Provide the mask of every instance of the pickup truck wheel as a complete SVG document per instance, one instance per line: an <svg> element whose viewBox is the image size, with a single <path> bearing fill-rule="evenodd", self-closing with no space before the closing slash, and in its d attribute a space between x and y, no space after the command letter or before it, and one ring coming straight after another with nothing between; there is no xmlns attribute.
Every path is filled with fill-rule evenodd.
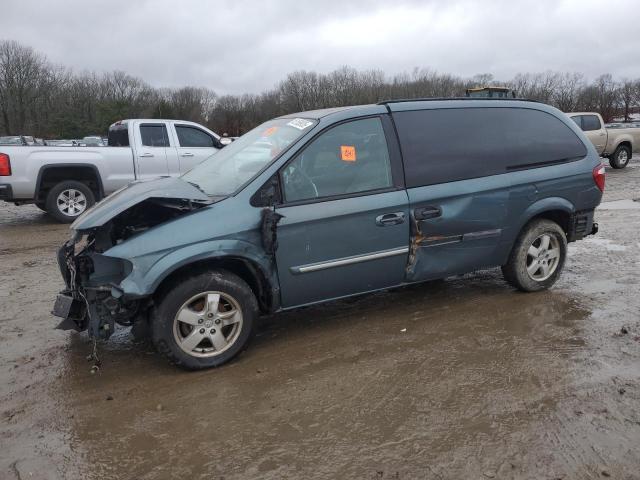
<svg viewBox="0 0 640 480"><path fill-rule="evenodd" d="M625 168L628 164L631 158L632 154L631 149L627 146L621 144L609 158L611 167L615 169L620 169Z"/></svg>
<svg viewBox="0 0 640 480"><path fill-rule="evenodd" d="M525 227L516 241L506 265L502 267L503 276L507 282L521 291L532 292L549 288L556 282L559 277L565 262L567 249L566 235L560 226L554 222L540 218L530 223Z"/></svg>
<svg viewBox="0 0 640 480"><path fill-rule="evenodd" d="M47 212L59 221L65 223L71 223L89 208L95 204L95 198L93 193L87 185L77 181L67 180L57 184L48 192L45 205Z"/></svg>
<svg viewBox="0 0 640 480"><path fill-rule="evenodd" d="M232 273L223 269L199 274L180 281L161 299L152 323L152 339L156 349L173 363L181 367L192 370L216 367L226 363L246 348L252 336L258 313L258 305L255 296L247 283Z"/></svg>

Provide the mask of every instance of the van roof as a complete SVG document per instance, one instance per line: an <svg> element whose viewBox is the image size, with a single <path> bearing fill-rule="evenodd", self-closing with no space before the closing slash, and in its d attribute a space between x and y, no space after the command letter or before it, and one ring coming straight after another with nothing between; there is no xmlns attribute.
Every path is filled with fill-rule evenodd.
<svg viewBox="0 0 640 480"><path fill-rule="evenodd" d="M409 103L418 104L411 107L420 107L422 103L426 109L433 105L433 108L443 108L441 107L435 107L434 103L446 104L456 102L464 102L469 104L469 106L478 106L487 102L493 105L512 104L515 102L524 102L542 105L545 105L534 100L518 98L511 98L499 99L495 98L451 97L432 97L430 98L416 98L387 100L372 104L355 105L314 110L304 111L284 115L278 118L293 118L300 117L314 119L318 120L324 117L342 112L351 111L355 113L373 113L373 110L382 106L389 108L388 105Z"/></svg>

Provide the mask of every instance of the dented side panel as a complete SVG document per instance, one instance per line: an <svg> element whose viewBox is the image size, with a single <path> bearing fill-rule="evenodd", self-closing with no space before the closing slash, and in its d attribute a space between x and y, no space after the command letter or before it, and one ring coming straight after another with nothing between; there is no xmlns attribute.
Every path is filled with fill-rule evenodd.
<svg viewBox="0 0 640 480"><path fill-rule="evenodd" d="M478 268L496 265L500 256L500 241L508 213L509 181L506 174L496 176L408 189L411 212L411 233L410 254L406 272L406 281L418 281L444 277L449 275L471 271Z"/></svg>

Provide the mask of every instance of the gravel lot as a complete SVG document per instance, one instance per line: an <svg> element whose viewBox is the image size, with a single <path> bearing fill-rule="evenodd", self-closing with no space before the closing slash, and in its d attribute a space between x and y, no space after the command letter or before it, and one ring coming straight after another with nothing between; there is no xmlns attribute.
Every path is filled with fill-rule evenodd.
<svg viewBox="0 0 640 480"><path fill-rule="evenodd" d="M53 253L68 235L67 227L55 223L35 207L0 204L0 463L0 478L158 479L175 478L207 479L292 478L435 479L485 478L530 479L640 478L640 203L630 200L640 198L640 162L636 159L623 171L608 170L605 202L597 212L600 234L572 245L565 272L553 290L534 294L518 294L504 283L497 269L264 318L253 347L225 368L188 374L169 365L146 344L134 344L126 328L117 332L113 340L99 347L103 368L92 376L86 357L91 351L86 335L54 330L56 320L48 313L62 284Z"/></svg>

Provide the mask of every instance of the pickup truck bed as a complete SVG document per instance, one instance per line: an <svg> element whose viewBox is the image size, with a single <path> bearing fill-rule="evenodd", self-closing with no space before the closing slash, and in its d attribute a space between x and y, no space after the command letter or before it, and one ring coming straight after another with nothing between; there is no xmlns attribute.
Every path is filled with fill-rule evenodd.
<svg viewBox="0 0 640 480"><path fill-rule="evenodd" d="M10 180L12 194L10 198L0 198L18 203L33 201L37 203L45 201L36 192L42 192L43 182L48 183L62 179L91 181L90 187L99 199L107 192L111 192L135 178L132 149L124 147L4 147L0 150L11 158L12 174L10 178L4 178L0 181Z"/></svg>

